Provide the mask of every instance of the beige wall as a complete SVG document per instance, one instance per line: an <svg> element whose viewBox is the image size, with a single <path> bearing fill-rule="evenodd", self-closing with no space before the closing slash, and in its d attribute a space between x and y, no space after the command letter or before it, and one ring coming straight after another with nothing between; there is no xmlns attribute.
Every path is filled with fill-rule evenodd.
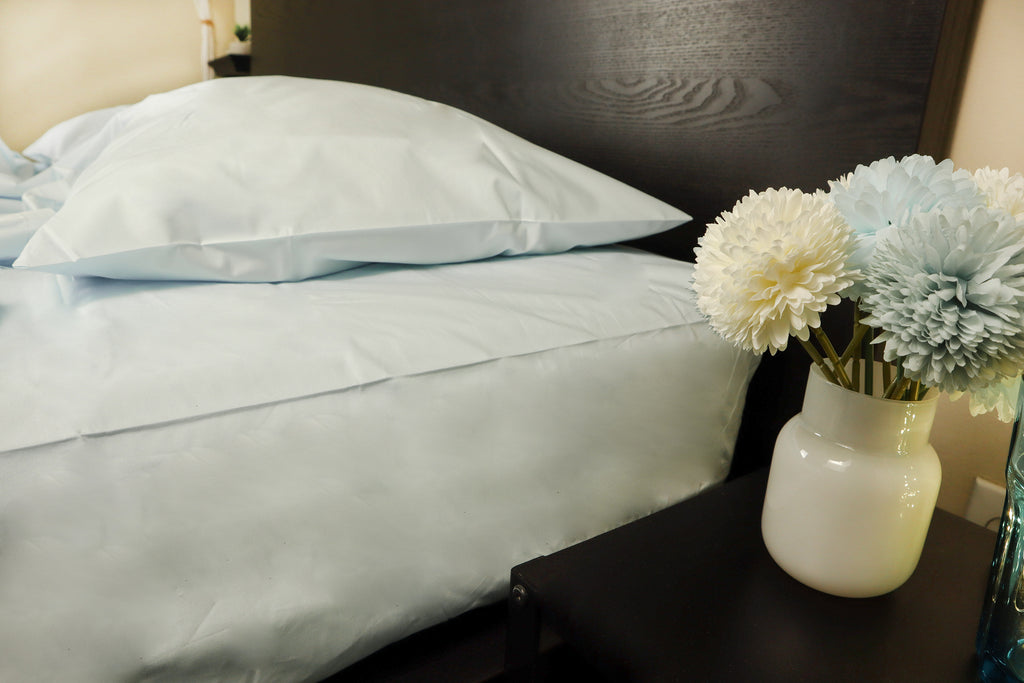
<svg viewBox="0 0 1024 683"><path fill-rule="evenodd" d="M950 156L958 166L971 169L986 166L997 168L1008 167L1014 172L1024 173L1024 43L1024 0L983 0L976 39L970 58L963 96L953 138ZM958 514L964 512L975 475L1003 484L1011 427L988 415L971 418L965 400L951 402L942 397L931 440L943 463L943 483L939 499L939 506Z"/></svg>
<svg viewBox="0 0 1024 683"><path fill-rule="evenodd" d="M1024 65L1024 0L983 0L977 34L968 65L968 71L952 143L951 158L959 165L970 168L983 166L1008 167L1017 172L1024 172Z"/></svg>
<svg viewBox="0 0 1024 683"><path fill-rule="evenodd" d="M246 25L251 25L251 20L250 4L249 0L234 0L234 11L235 23Z"/></svg>
<svg viewBox="0 0 1024 683"><path fill-rule="evenodd" d="M192 0L0 0L0 138L15 150L21 150L52 125L76 115L99 108L138 101L147 95L179 87L202 79L200 56L200 23ZM211 0L218 55L226 51L234 24L235 0Z"/></svg>

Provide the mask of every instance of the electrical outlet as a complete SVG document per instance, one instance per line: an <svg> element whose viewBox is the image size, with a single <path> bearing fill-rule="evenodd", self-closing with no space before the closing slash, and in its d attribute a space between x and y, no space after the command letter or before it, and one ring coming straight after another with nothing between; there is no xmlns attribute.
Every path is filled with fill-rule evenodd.
<svg viewBox="0 0 1024 683"><path fill-rule="evenodd" d="M1005 488L982 478L978 477L975 481L967 506L965 516L970 521L993 530L997 529L1002 514L1005 498Z"/></svg>

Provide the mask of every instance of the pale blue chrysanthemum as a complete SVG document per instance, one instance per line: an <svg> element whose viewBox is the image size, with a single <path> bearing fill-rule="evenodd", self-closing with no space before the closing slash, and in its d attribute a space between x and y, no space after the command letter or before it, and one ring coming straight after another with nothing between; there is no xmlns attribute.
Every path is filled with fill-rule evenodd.
<svg viewBox="0 0 1024 683"><path fill-rule="evenodd" d="M851 259L851 267L866 270L871 261L878 234L893 224L905 222L910 215L948 206L961 205L969 207L986 205L985 199L969 171L955 168L949 158L937 164L929 155L909 155L897 162L893 156L876 161L867 166L859 165L852 173L830 182L830 197L857 235L857 245ZM867 293L863 283L856 283L843 295L856 299Z"/></svg>
<svg viewBox="0 0 1024 683"><path fill-rule="evenodd" d="M849 286L858 274L847 269L847 260L853 245L852 231L824 193L809 194L786 188L767 190L759 194L752 191L730 210L722 213L699 240L693 282L699 308L707 317L713 329L736 346L758 353L784 350L791 335L806 341L810 329L820 327L820 312L840 301L839 292Z"/></svg>
<svg viewBox="0 0 1024 683"><path fill-rule="evenodd" d="M1024 362L1024 229L1007 212L981 207L954 206L910 216L906 224L887 229L880 235L864 281L869 293L861 302L868 315L864 323L882 329L876 341L884 344L884 359L902 366L907 377L947 392L970 391L1018 373Z"/></svg>

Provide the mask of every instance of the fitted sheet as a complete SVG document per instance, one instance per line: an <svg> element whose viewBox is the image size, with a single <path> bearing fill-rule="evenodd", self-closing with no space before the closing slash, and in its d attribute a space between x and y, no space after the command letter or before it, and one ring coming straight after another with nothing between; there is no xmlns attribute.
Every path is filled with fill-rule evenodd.
<svg viewBox="0 0 1024 683"><path fill-rule="evenodd" d="M503 596L510 567L676 502L726 477L753 357L725 344L701 319L689 288L692 266L617 246L556 255L426 267L370 266L317 280L279 285L113 282L0 269L0 360L5 412L0 454L0 681L316 681L407 634Z"/></svg>

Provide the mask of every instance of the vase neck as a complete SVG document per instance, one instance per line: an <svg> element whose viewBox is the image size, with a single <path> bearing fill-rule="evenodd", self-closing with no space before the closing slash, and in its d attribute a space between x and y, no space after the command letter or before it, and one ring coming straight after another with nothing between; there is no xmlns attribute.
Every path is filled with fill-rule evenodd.
<svg viewBox="0 0 1024 683"><path fill-rule="evenodd" d="M934 396L921 401L899 401L879 398L849 390L827 381L816 368L812 367L805 392L802 415L809 428L823 437L854 448L898 456L925 446L928 442L938 400Z"/></svg>

